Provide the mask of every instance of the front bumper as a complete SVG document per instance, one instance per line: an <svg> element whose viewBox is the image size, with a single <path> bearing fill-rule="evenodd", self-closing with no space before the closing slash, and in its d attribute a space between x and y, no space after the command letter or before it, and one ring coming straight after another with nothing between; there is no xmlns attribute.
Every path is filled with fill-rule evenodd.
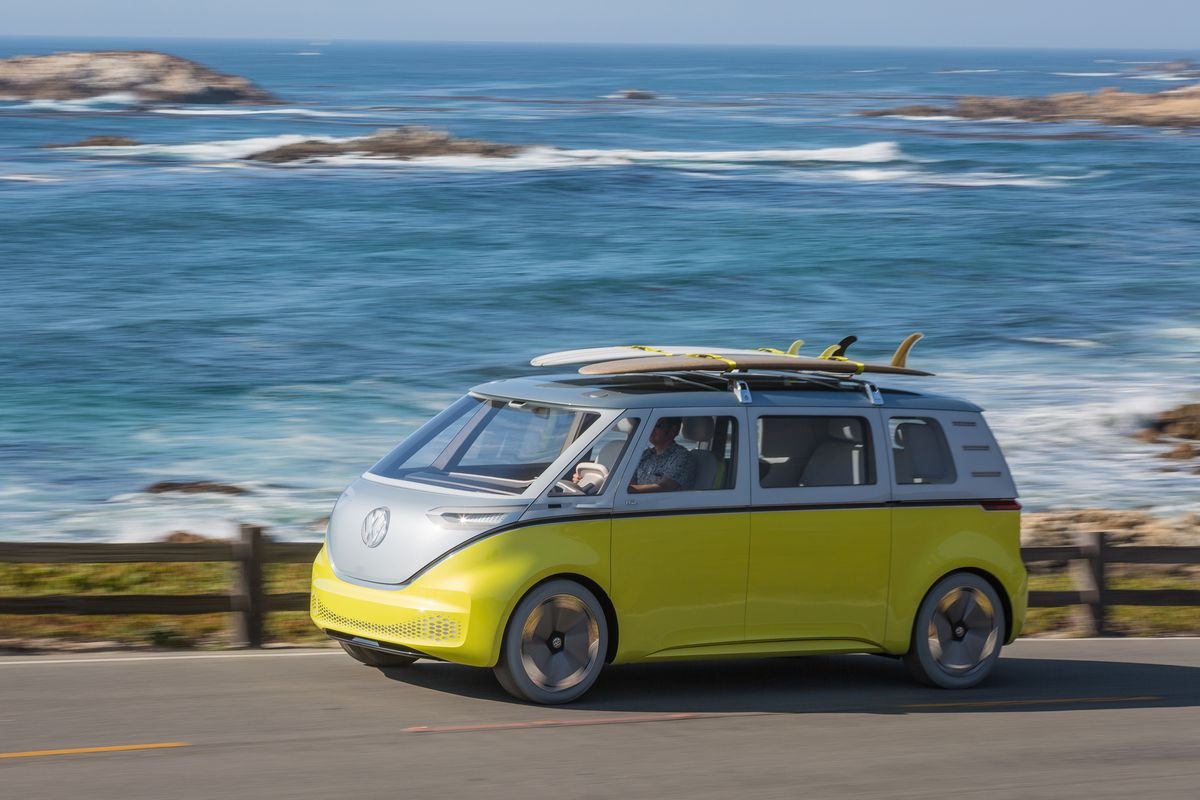
<svg viewBox="0 0 1200 800"><path fill-rule="evenodd" d="M420 579L404 587L395 589L372 589L343 581L333 571L326 552L323 548L313 564L310 610L310 618L322 630L341 635L334 638L357 637L450 661L481 666L487 665L490 653L481 653L471 634L471 596L464 592L447 590L422 584Z"/></svg>

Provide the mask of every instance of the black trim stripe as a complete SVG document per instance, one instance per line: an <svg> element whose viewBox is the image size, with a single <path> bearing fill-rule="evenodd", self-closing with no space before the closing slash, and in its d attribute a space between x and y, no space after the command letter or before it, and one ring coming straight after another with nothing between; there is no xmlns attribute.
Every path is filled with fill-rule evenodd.
<svg viewBox="0 0 1200 800"><path fill-rule="evenodd" d="M451 556L484 539L515 530L557 523L604 519L625 519L670 516L692 516L735 513L834 510L855 510L885 508L956 507L979 507L988 502L996 502L998 497L973 500L898 500L862 503L820 504L792 504L724 507L684 510L661 510L629 512L596 511L519 521L485 531L464 541L442 554L400 583L387 585L398 588L408 585ZM1013 498L999 498L1009 501Z"/></svg>

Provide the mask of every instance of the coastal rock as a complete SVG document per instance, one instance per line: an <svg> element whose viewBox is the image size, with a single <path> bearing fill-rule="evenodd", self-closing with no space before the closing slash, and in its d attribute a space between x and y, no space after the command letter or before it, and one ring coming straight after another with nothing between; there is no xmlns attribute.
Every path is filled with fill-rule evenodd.
<svg viewBox="0 0 1200 800"><path fill-rule="evenodd" d="M0 60L0 97L20 99L78 100L106 95L127 93L144 102L159 102L209 104L271 104L279 102L275 97L244 78L220 73L193 61L162 53L149 51L87 51L83 52L63 52L42 56L21 56Z"/></svg>
<svg viewBox="0 0 1200 800"><path fill-rule="evenodd" d="M1200 441L1200 403L1190 403L1163 412L1157 415L1143 430L1141 437L1152 442L1159 442L1165 439L1181 439Z"/></svg>
<svg viewBox="0 0 1200 800"><path fill-rule="evenodd" d="M1155 516L1147 511L1136 510L1078 509L1069 511L1027 513L1022 515L1021 542L1023 546L1063 546L1076 544L1079 533L1104 532L1110 534L1109 542L1114 545L1171 546L1194 546L1200 544L1200 514L1188 514L1167 518Z"/></svg>
<svg viewBox="0 0 1200 800"><path fill-rule="evenodd" d="M621 99L636 100L650 100L657 99L658 95L648 90L632 89L625 89L617 93L617 97Z"/></svg>
<svg viewBox="0 0 1200 800"><path fill-rule="evenodd" d="M72 143L52 144L44 145L44 147L50 149L84 147L106 147L129 146L138 146L142 143L129 137L117 136L108 136L98 135L87 137L77 142Z"/></svg>
<svg viewBox="0 0 1200 800"><path fill-rule="evenodd" d="M382 129L369 136L348 139L326 140L316 139L282 146L248 156L249 160L271 163L282 163L351 154L398 160L406 160L418 157L457 155L473 155L501 158L513 156L523 150L522 146L493 143L481 140L455 138L446 132L415 126L391 129Z"/></svg>
<svg viewBox="0 0 1200 800"><path fill-rule="evenodd" d="M1095 93L1077 92L1030 98L973 96L959 98L954 106L914 105L882 110L868 110L859 113L865 116L952 116L967 119L1009 118L1037 122L1094 121L1110 124L1173 127L1200 126L1200 85L1152 93L1127 92L1111 88L1102 89Z"/></svg>
<svg viewBox="0 0 1200 800"><path fill-rule="evenodd" d="M207 481L162 481L143 488L143 492L152 494L175 493L191 494L208 493L213 493L229 495L241 495L250 493L246 489L233 485Z"/></svg>

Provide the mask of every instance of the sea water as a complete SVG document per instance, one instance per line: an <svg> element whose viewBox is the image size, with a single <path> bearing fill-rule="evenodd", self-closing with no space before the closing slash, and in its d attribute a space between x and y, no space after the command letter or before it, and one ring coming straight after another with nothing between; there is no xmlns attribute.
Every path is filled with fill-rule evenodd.
<svg viewBox="0 0 1200 800"><path fill-rule="evenodd" d="M1150 414L1197 397L1200 387L1200 138L1191 131L1121 126L959 120L945 115L866 118L860 110L945 102L963 94L1033 95L1114 86L1141 91L1180 87L1179 76L1137 65L1195 53L565 46L247 41L0 39L0 56L78 49L162 49L250 79L282 98L281 106L144 106L122 94L82 101L0 101L0 537L5 539L148 540L178 529L227 536L238 521L265 523L286 539L316 538L339 490L450 399L481 381L531 372L527 359L541 352L602 344L684 342L783 347L803 337L809 354L854 333L853 357L883 359L912 330L926 333L909 362L939 376L883 382L966 397L986 407L1029 509L1150 507L1161 513L1200 510L1200 464L1161 459L1164 449L1131 436ZM510 160L468 156L397 161L348 157L282 165L254 164L245 156L287 142L355 137L405 124L531 148ZM141 490L162 480L215 480L248 489L242 496L149 494ZM133 148L45 149L93 135L125 135L143 143ZM630 87L654 92L657 100L623 99Z"/></svg>

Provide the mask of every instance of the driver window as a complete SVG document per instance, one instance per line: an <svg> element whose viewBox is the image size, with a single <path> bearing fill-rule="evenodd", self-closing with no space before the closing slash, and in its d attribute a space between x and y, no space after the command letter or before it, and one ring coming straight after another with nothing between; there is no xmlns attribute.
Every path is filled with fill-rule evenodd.
<svg viewBox="0 0 1200 800"><path fill-rule="evenodd" d="M639 418L627 417L619 420L597 439L579 461L563 474L549 492L549 496L558 496L579 494L592 495L601 494L607 486L609 477L616 469L634 436L640 422Z"/></svg>

